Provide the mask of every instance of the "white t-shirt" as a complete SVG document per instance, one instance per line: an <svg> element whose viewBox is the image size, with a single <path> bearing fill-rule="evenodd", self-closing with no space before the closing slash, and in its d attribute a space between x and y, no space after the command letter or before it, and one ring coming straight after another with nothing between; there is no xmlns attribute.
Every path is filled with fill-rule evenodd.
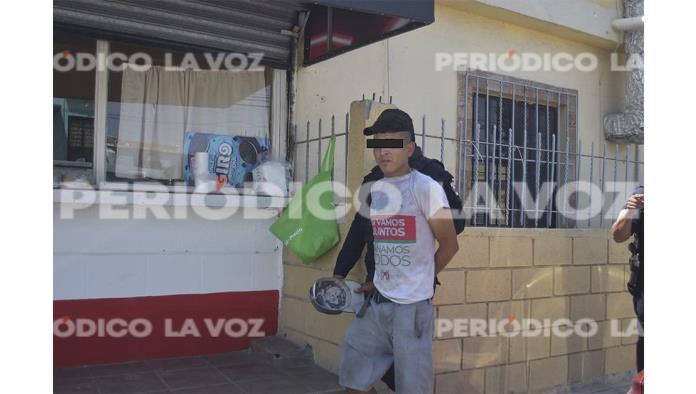
<svg viewBox="0 0 696 394"><path fill-rule="evenodd" d="M442 186L432 179L416 170L412 169L409 174L397 177L385 177L374 183L371 190L370 218L372 225L374 238L375 272L373 282L380 293L395 302L403 304L415 303L432 297L434 292L434 270L435 239L428 221L438 210L449 205Z"/></svg>

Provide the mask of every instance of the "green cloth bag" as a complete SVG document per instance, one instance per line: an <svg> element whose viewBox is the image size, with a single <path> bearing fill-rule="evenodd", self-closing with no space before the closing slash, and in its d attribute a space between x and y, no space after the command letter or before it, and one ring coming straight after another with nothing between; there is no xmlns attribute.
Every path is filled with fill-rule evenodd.
<svg viewBox="0 0 696 394"><path fill-rule="evenodd" d="M277 220L271 226L269 230L291 250L306 264L314 261L338 243L340 239L336 217L335 207L333 203L333 192L322 192L318 200L321 211L318 218L314 213L320 213L311 208L317 208L316 194L318 189L311 193L314 201L307 201L307 194L317 185L329 186L331 182L334 164L335 136L332 136L318 174L302 187L300 193L296 194Z"/></svg>

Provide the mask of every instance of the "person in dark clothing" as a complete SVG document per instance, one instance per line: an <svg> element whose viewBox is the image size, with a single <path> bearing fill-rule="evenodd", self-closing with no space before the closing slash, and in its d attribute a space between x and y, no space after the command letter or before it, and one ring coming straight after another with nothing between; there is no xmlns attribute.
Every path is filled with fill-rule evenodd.
<svg viewBox="0 0 696 394"><path fill-rule="evenodd" d="M644 338L643 334L644 322L644 188L641 186L634 190L623 209L620 213L616 221L612 226L612 233L614 241L619 242L627 241L632 235L634 239L629 246L632 252L631 271L631 279L628 284L628 288L633 297L634 309L640 326L638 341L636 347L636 352L637 372L643 371L643 366Z"/></svg>
<svg viewBox="0 0 696 394"><path fill-rule="evenodd" d="M345 278L359 260L363 250L367 245L367 251L364 259L366 271L365 283L358 290L367 293L374 291L373 279L375 271L375 264L372 226L370 220L357 211L338 256L334 270L334 277ZM428 158L424 156L420 147L416 147L414 153L409 159L409 166L432 178L442 185L452 210L460 212L453 212L453 216L460 214L461 206L461 200L452 187L452 176L445 170L444 166L440 161ZM379 166L375 166L368 175L364 177L363 184L379 180L384 176ZM392 391L396 391L395 384L395 375L394 364L383 377L382 381L386 383ZM455 220L455 229L458 234L464 230L464 219L460 217ZM369 193L368 188L362 188L360 193ZM369 204L371 200L369 194L366 199L361 199ZM434 286L440 284L436 276Z"/></svg>

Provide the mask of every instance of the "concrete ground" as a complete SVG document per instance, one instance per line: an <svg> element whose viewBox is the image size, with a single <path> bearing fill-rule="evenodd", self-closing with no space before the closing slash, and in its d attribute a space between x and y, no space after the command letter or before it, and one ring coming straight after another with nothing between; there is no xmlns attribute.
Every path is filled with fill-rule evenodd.
<svg viewBox="0 0 696 394"><path fill-rule="evenodd" d="M144 393L256 393L261 394L342 393L343 389L338 384L338 376L313 364L311 349L301 349L279 337L270 337L254 343L250 350L203 356L158 359L125 363L54 369L54 393L96 393L100 394L115 393L123 394ZM576 394L625 394L630 386L630 375L612 378L606 383L551 389L546 393L561 394L569 393ZM382 384L377 388L379 393L389 393L388 388Z"/></svg>

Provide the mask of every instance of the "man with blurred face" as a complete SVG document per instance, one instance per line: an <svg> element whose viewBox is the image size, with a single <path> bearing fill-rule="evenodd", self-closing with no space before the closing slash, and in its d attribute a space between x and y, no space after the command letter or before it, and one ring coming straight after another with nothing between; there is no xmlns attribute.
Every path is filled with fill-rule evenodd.
<svg viewBox="0 0 696 394"><path fill-rule="evenodd" d="M375 392L373 387L394 363L397 393L427 393L433 390L432 342L433 330L433 309L431 301L434 291L433 283L436 274L442 270L458 250L457 240L447 198L442 187L430 177L410 168L408 159L415 151L413 124L407 113L397 109L388 109L382 112L374 125L363 130L365 135L374 135L373 139L367 141L368 148L372 148L374 157L384 176L371 186L370 220L372 225L374 244L375 270L373 283L369 284L371 295L363 315L352 322L345 335L342 345L339 383L351 393Z"/></svg>
<svg viewBox="0 0 696 394"><path fill-rule="evenodd" d="M373 153L375 160L382 171L385 177L396 177L407 174L410 170L408 163L408 159L413 153L415 146L410 139L410 133L406 131L398 132L385 132L373 135L375 140L402 140L404 148L373 148Z"/></svg>

